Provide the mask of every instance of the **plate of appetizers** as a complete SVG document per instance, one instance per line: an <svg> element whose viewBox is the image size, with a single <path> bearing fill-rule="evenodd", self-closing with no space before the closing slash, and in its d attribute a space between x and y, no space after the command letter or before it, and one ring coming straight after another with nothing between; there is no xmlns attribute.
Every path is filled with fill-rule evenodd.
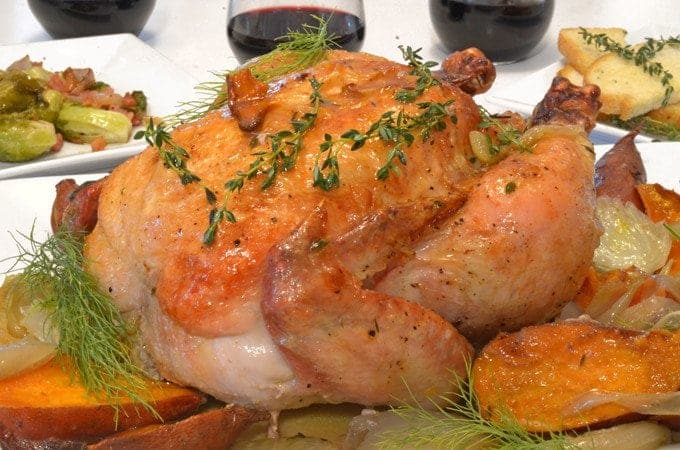
<svg viewBox="0 0 680 450"><path fill-rule="evenodd" d="M5 131L0 126L0 138L16 143L19 137L28 135L22 127L28 118L36 140L48 144L28 157L24 157L24 148L17 150L15 144L8 150L10 154L0 160L0 179L18 177L108 170L146 147L145 141L134 139L134 133L144 125L144 117L159 117L171 115L181 103L192 97L197 81L178 66L136 37L129 34L109 35L0 46L0 82L12 89L10 100L33 109L23 110L13 103L0 112L0 118L5 124ZM124 108L138 92L145 98L131 104L141 109L145 100L145 110L138 114L125 109L112 110L122 103ZM94 104L101 114L85 116L81 107L88 107ZM44 127L36 126L36 119L58 138L40 135ZM129 123L117 122L120 116L119 110L131 119ZM17 118L25 122L15 127ZM7 148L0 141L0 151ZM19 82L18 95L16 86L12 82ZM50 95L56 92L57 102ZM108 132L117 136L109 139ZM29 146L35 143L28 138ZM49 119L43 117L52 114Z"/></svg>

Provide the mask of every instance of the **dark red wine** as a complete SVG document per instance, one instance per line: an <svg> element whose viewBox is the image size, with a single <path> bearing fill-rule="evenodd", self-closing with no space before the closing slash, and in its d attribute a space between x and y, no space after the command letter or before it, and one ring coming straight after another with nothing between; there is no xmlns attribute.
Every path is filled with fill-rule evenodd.
<svg viewBox="0 0 680 450"><path fill-rule="evenodd" d="M478 0L430 0L429 5L431 18L435 31L448 51L453 51L471 47L479 47L492 61L512 61L524 58L536 47L547 30L553 13L554 0L506 0L500 1Z"/></svg>
<svg viewBox="0 0 680 450"><path fill-rule="evenodd" d="M63 38L118 33L128 33L139 34L146 23L154 8L156 0L28 0L29 7L34 15L49 34L55 38Z"/></svg>
<svg viewBox="0 0 680 450"><path fill-rule="evenodd" d="M301 31L304 23L315 27L319 21L312 16L323 17L328 23L328 33L336 36L335 42L345 49L353 51L360 48L364 36L365 26L363 20L355 15L346 12L324 8L308 7L284 7L280 8L268 8L253 10L232 17L227 25L227 33L231 47L238 59L242 62L253 57L269 52L279 43L282 36L286 35L289 30Z"/></svg>

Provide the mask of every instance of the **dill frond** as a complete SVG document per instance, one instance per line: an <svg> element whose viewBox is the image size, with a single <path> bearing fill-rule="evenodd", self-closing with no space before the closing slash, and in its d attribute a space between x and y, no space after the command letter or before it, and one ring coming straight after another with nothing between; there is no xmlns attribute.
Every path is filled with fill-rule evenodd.
<svg viewBox="0 0 680 450"><path fill-rule="evenodd" d="M174 114L166 116L162 118L162 123L166 128L171 129L179 125L197 120L203 117L209 112L220 108L227 102L228 98L225 81L229 72L212 72L213 79L201 83L194 87L196 98L190 101L180 102L177 106L178 112Z"/></svg>
<svg viewBox="0 0 680 450"><path fill-rule="evenodd" d="M468 382L454 374L453 386L458 394L440 397L438 402L432 401L431 405L424 406L413 399L413 404L396 407L391 410L403 419L410 426L384 432L381 437L380 448L388 449L421 447L451 449L464 449L477 448L511 450L574 449L578 448L566 435L558 433L550 433L546 436L531 433L523 429L520 423L509 411L501 409L497 420L486 419L482 414L474 392L471 365L468 363Z"/></svg>
<svg viewBox="0 0 680 450"><path fill-rule="evenodd" d="M62 360L70 364L88 393L98 398L105 398L116 410L117 421L120 404L128 398L160 417L144 397L145 381L143 370L134 363L132 350L137 330L127 322L110 297L100 289L96 279L84 269L83 241L81 236L65 231L60 231L50 236L42 243L37 240L32 229L28 235L20 233L21 240L13 235L18 251L8 272L18 272L19 281L27 288L36 305L47 313L49 325L58 332L57 356L66 356Z"/></svg>
<svg viewBox="0 0 680 450"><path fill-rule="evenodd" d="M312 16L319 22L315 25L303 24L302 31L290 31L284 36L280 38L280 42L273 51L261 56L246 66L259 81L268 82L274 78L305 69L316 64L325 58L328 50L339 46L336 42L337 36L333 34L328 35L327 20L319 16Z"/></svg>

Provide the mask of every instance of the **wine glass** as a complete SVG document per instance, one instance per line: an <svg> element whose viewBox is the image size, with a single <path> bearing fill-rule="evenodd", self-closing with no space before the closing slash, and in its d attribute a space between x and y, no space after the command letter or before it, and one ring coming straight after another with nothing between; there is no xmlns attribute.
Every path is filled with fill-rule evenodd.
<svg viewBox="0 0 680 450"><path fill-rule="evenodd" d="M470 47L480 48L495 63L505 63L517 61L528 57L541 41L549 26L554 11L554 0L429 0L430 17L436 34L447 51L455 51Z"/></svg>
<svg viewBox="0 0 680 450"><path fill-rule="evenodd" d="M67 38L118 33L132 33L136 35L140 33L153 11L157 0L28 0L29 7L35 17L53 38Z"/></svg>
<svg viewBox="0 0 680 450"><path fill-rule="evenodd" d="M365 25L363 0L230 0L227 21L227 33L230 46L236 57L241 62L271 51L289 31L303 31L303 25L318 26L320 17L328 23L328 35L334 35L336 43L346 50L358 50L361 46L364 37Z"/></svg>

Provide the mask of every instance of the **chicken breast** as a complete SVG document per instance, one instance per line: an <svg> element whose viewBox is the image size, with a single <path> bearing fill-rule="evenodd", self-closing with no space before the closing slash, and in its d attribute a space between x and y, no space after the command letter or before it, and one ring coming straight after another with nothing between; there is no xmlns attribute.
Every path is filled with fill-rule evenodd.
<svg viewBox="0 0 680 450"><path fill-rule="evenodd" d="M271 410L303 406L316 402L356 402L369 405L428 399L451 390L451 372L463 375L474 350L469 341L480 342L499 332L550 319L579 287L600 235L594 217L593 156L572 133L548 133L526 152L515 153L490 168L476 163L468 135L479 126L480 112L472 98L444 73L441 82L420 92L416 102L396 101L396 93L419 85L411 67L369 55L332 51L327 59L307 70L278 79L243 100L174 130L172 143L188 151L187 169L201 180L184 184L152 147L122 164L102 183L97 224L85 243L88 267L123 310L138 318L144 347L160 374L171 381L194 386L224 401ZM405 165L395 157L385 180L376 180L376 172L386 164L397 140L369 138L361 148L351 149L352 141L336 144L340 185L328 192L312 185L324 142L338 142L350 129L363 133L384 118L397 125L426 119L427 104L437 104L447 112L436 127L412 126L412 141L402 146ZM312 111L315 88L322 98L312 126L302 134L294 164L278 173L270 187L262 188L266 170L253 173L238 190L228 193L224 184L250 169L258 157L276 150L274 136L291 139L285 132ZM219 224L212 245L203 243L213 207L206 199L206 187L222 198L236 221Z"/></svg>

